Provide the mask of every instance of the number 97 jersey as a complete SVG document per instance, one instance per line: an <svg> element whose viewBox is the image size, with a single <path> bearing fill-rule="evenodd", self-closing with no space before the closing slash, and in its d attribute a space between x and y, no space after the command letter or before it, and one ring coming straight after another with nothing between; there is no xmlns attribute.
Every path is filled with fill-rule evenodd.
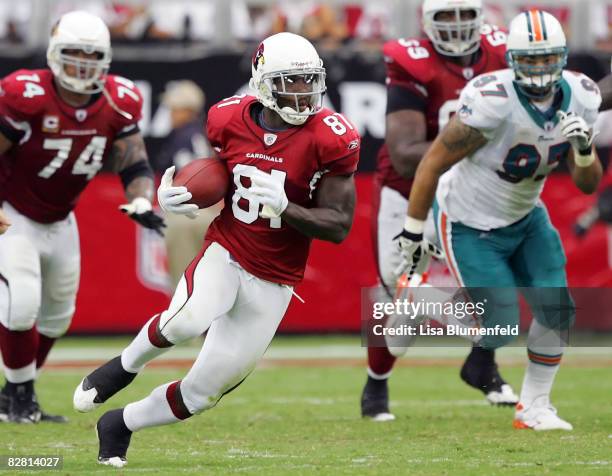
<svg viewBox="0 0 612 476"><path fill-rule="evenodd" d="M273 282L291 285L297 284L303 277L311 239L286 223L281 217L269 219L260 217L262 206L257 199L248 193L252 174L258 170L268 173L282 183L289 202L308 208L316 207L317 188L324 177L354 174L357 167L360 147L360 137L353 125L342 115L325 108L312 116L302 125L275 132L262 129L254 118L263 108L254 97L242 95L228 98L211 107L208 114L207 133L210 143L227 165L231 181L224 207L209 229L205 239L221 244L245 270L262 279Z"/></svg>
<svg viewBox="0 0 612 476"><path fill-rule="evenodd" d="M473 154L460 161L441 177L436 196L439 205L451 220L479 230L489 230L511 225L526 216L538 203L546 177L561 161L566 159L571 147L561 132L556 111L573 112L585 119L590 127L594 125L602 99L596 84L585 75L564 70L559 88L548 110L542 111L527 98L513 82L514 71L507 69L480 76L471 81L461 93L457 114L461 122L479 130L488 142Z"/></svg>

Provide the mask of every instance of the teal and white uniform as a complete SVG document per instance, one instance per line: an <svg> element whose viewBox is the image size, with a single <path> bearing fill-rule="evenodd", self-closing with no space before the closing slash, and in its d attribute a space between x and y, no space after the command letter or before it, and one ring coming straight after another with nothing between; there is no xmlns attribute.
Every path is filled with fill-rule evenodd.
<svg viewBox="0 0 612 476"><path fill-rule="evenodd" d="M573 303L566 288L565 257L558 233L552 225L540 196L547 175L568 155L571 146L561 134L556 111L575 112L593 127L601 101L597 85L583 74L564 71L558 93L549 109L543 113L514 85L514 71L506 69L474 78L464 89L459 100L458 117L464 123L479 130L488 140L487 144L455 165L440 178L434 209L438 236L446 254L449 267L461 285L468 287L510 288L519 287L548 289L524 291L536 318L547 327L567 329L574 320ZM516 291L481 290L479 296L495 293L496 310L487 313L484 322L485 326L518 324L518 307ZM507 343L509 338L486 336L481 343L484 347L498 347Z"/></svg>

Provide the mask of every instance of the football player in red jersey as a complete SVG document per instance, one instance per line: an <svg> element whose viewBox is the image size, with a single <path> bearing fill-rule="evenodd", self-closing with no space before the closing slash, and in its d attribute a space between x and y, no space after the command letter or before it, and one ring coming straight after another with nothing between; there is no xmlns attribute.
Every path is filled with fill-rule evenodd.
<svg viewBox="0 0 612 476"><path fill-rule="evenodd" d="M81 192L105 163L121 176L129 202L121 209L143 226L160 232L164 221L152 212L151 205L154 184L143 141L137 123L141 116L142 98L134 84L127 79L107 74L111 59L110 34L102 20L86 12L76 11L64 15L54 27L47 52L49 70L20 70L2 79L0 98L0 160L4 162L0 178L2 207L0 223L8 221L12 224L0 237L0 346L4 363L6 382L0 397L0 418L19 423L32 423L40 420L65 421L64 417L55 417L41 413L34 390L34 380L55 340L67 331L74 311L80 271L79 237L73 209Z"/></svg>
<svg viewBox="0 0 612 476"><path fill-rule="evenodd" d="M303 37L289 33L280 33L263 40L253 57L251 86L256 95L230 97L213 106L208 113L207 132L211 144L226 163L232 179L223 210L208 230L202 251L187 268L166 311L152 317L122 354L88 375L75 389L74 406L78 411L91 411L131 382L146 363L178 343L208 331L206 340L196 361L184 379L160 386L144 399L104 414L97 423L100 463L124 466L132 432L148 427L177 422L215 406L221 397L239 385L250 373L267 348L287 308L295 286L302 279L312 238L339 243L345 238L352 224L355 201L354 173L358 162L360 138L353 125L342 115L322 107L322 96L325 91L325 70L315 48ZM172 187L173 167L166 171L158 192L159 204L169 213L193 214L198 207L188 202L191 196L186 187Z"/></svg>
<svg viewBox="0 0 612 476"><path fill-rule="evenodd" d="M387 42L383 48L387 71L387 102L385 143L379 152L375 180L375 192L376 200L372 217L373 239L381 284L388 296L393 297L397 278L395 271L401 263L401 254L394 238L403 228L403 221L408 205L407 200L416 167L434 138L445 125L456 108L459 94L469 80L485 72L505 68L505 49L506 33L494 26L482 23L482 0L425 0L422 7L423 25L427 39L401 39ZM378 421L392 420L395 416L390 412L387 381L397 357L408 349L405 345L392 348L393 354L385 347L368 347L368 378L362 393L361 404L362 415ZM490 403L512 405L517 404L518 398L499 375L492 351L474 346L462 369L461 377L470 385L484 392ZM432 220L429 227L429 237L436 237Z"/></svg>

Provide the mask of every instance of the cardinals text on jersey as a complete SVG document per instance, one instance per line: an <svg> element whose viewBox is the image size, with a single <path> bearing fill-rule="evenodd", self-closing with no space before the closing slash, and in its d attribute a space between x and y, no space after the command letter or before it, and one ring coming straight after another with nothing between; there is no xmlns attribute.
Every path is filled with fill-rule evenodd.
<svg viewBox="0 0 612 476"><path fill-rule="evenodd" d="M216 241L228 250L234 259L245 269L256 276L269 281L293 285L302 279L311 240L300 232L283 222L282 218L265 219L258 216L262 206L245 192L250 185L250 176L257 169L278 177L283 183L289 201L305 207L313 207L318 183L324 175L350 175L356 170L360 147L360 137L352 124L342 115L325 108L310 118L304 125L273 133L260 128L251 115L252 107L259 107L255 97L242 95L229 98L213 106L209 111L207 131L211 144L226 162L233 182L225 199L225 206L208 231L207 240Z"/></svg>

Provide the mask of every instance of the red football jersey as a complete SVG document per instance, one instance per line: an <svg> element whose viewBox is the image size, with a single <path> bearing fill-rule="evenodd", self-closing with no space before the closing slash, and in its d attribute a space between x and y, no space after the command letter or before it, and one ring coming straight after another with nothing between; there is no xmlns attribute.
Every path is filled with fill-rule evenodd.
<svg viewBox="0 0 612 476"><path fill-rule="evenodd" d="M387 42L383 48L387 71L386 85L396 85L407 89L424 99L426 104L427 140L433 140L455 111L460 93L470 79L483 73L506 68L505 54L506 48L505 44L506 36L504 31L489 25L483 25L481 39L481 53L477 62L469 67L462 67L438 54L429 39L400 39ZM387 147L384 143L377 156L377 179L383 184L396 190L408 199L411 181L401 177L395 170L390 160Z"/></svg>
<svg viewBox="0 0 612 476"><path fill-rule="evenodd" d="M263 129L251 118L251 109L257 102L253 96L234 96L214 105L208 113L207 132L211 144L226 162L233 184L225 198L225 207L208 230L206 239L221 243L245 270L262 279L283 284L295 285L302 279L308 255L311 239L284 222L282 218L264 219L259 216L262 206L258 201L245 199L243 192L251 185L249 176L257 169L275 176L284 183L284 188L289 201L307 208L315 206L314 197L318 183L323 176L352 174L357 168L360 146L360 136L351 123L341 115L325 108L307 120L304 125L273 133Z"/></svg>
<svg viewBox="0 0 612 476"><path fill-rule="evenodd" d="M134 84L125 78L109 75L105 87L113 105L103 93L93 98L91 103L78 109L69 105L58 96L51 70L18 70L0 81L0 120L3 130L16 135L19 139L4 156L0 157L4 164L0 171L4 176L0 179L3 189L0 195L22 214L40 223L50 223L65 218L74 207L81 192L100 169L107 158L113 142L117 136L128 135L132 131L137 131L137 122L141 118L142 96Z"/></svg>

